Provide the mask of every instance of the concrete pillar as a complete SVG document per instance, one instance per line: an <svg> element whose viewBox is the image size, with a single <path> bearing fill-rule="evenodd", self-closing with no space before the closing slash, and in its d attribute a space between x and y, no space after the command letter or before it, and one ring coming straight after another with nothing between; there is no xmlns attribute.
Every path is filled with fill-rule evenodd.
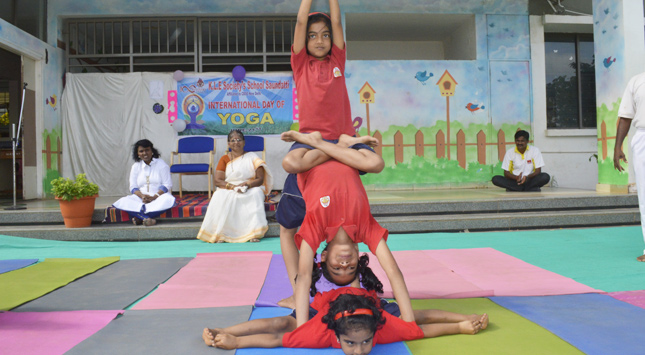
<svg viewBox="0 0 645 355"><path fill-rule="evenodd" d="M643 1L630 0L593 0L596 94L598 138L598 191L627 191L628 184L633 183L633 169L629 169L629 174L617 172L613 167L613 154L615 142L618 108L627 83L632 76L645 71L645 42ZM608 151L607 159L602 159L603 139ZM623 148L629 158L631 156L627 139ZM604 121L606 128L606 137L602 137L601 127Z"/></svg>

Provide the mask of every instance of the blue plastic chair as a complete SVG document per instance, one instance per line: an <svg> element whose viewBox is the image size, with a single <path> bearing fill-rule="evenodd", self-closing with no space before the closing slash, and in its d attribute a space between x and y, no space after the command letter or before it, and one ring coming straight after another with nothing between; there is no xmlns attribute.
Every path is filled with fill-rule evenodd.
<svg viewBox="0 0 645 355"><path fill-rule="evenodd" d="M266 152L265 146L264 137L260 136L245 136L245 142L244 151L251 152L262 152L262 160L266 162L265 152Z"/></svg>
<svg viewBox="0 0 645 355"><path fill-rule="evenodd" d="M208 196L211 197L212 191L212 185L214 169L213 165L216 148L214 137L186 137L178 140L177 145L177 151L171 152L171 159L170 172L174 174L179 174L179 190L180 198L182 198L182 179L183 175L208 175ZM201 154L205 153L209 154L209 163L193 163L181 164L182 154ZM174 155L178 156L178 163L174 165Z"/></svg>

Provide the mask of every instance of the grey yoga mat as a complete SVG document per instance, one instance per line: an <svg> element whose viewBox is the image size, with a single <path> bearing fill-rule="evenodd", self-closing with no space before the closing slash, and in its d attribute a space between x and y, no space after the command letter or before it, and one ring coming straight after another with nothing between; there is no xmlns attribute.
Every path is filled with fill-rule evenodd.
<svg viewBox="0 0 645 355"><path fill-rule="evenodd" d="M168 279L193 258L176 258L140 259L121 260L73 282L46 295L22 305L11 311L25 311L35 312L46 311L99 310L117 310L125 308L150 292L159 284Z"/></svg>

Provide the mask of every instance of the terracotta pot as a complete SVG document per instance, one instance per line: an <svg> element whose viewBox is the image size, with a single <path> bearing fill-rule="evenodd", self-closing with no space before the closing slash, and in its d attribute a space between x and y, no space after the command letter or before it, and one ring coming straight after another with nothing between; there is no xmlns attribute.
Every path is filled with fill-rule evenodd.
<svg viewBox="0 0 645 355"><path fill-rule="evenodd" d="M62 217L63 215L65 226L68 228L76 228L89 227L92 222L92 217L95 206L95 200L98 195L75 199L70 201L66 201L56 197L55 199L59 201Z"/></svg>

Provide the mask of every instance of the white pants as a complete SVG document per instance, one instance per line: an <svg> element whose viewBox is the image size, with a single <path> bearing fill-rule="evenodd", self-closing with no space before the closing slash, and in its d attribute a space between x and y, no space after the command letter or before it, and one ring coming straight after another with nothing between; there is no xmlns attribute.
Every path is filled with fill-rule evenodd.
<svg viewBox="0 0 645 355"><path fill-rule="evenodd" d="M638 129L632 138L631 145L633 152L633 157L630 157L630 163L633 165L635 173L635 178L637 189L639 205L639 209L641 216L641 223L644 239L645 241L645 129ZM645 249L642 254L645 255Z"/></svg>

